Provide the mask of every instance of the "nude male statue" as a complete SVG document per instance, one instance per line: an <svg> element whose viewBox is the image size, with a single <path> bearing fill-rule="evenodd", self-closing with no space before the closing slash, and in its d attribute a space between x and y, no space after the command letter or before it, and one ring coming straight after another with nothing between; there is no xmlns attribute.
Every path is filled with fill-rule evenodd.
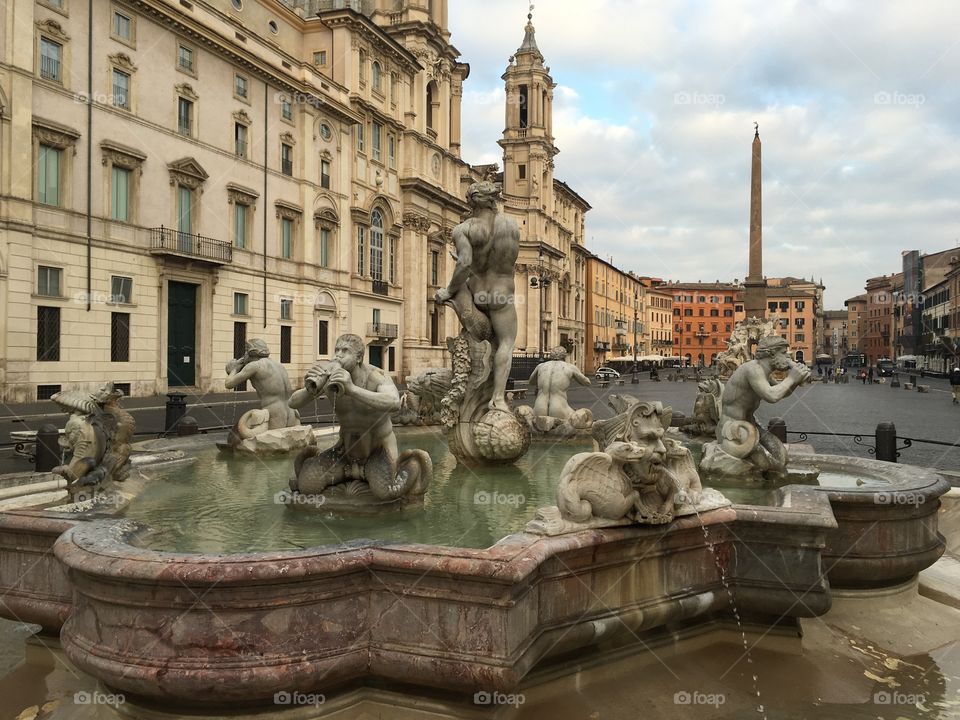
<svg viewBox="0 0 960 720"><path fill-rule="evenodd" d="M530 375L529 385L537 387L537 397L534 407L535 416L545 416L568 420L574 412L567 400L567 392L572 379L582 385L590 385L591 381L573 364L566 362L567 351L560 346L550 351L552 359L537 366Z"/></svg>
<svg viewBox="0 0 960 720"><path fill-rule="evenodd" d="M515 221L497 212L498 185L487 181L472 184L467 192L467 199L473 210L473 215L453 229L453 241L455 245L457 262L448 286L437 291L435 298L437 303L451 303L467 331L479 339L489 339L494 347L493 368L493 393L488 407L509 412L505 393L517 332L517 316L514 299L515 287L514 279L515 265L519 252L519 230Z"/></svg>
<svg viewBox="0 0 960 720"><path fill-rule="evenodd" d="M295 462L296 475L290 484L292 490L304 493L320 493L327 487L349 479L366 480L377 499L393 499L406 491L405 478L397 474L398 448L390 416L400 408L400 398L395 384L382 370L363 361L364 343L358 335L344 334L336 340L333 362L313 367L306 375L304 388L293 393L289 400L290 407L299 408L313 400L323 391L331 401L340 428L338 443L322 453L311 447L303 451Z"/></svg>
<svg viewBox="0 0 960 720"><path fill-rule="evenodd" d="M719 420L717 424L717 439L722 451L751 463L761 469L782 469L786 463L786 451L779 439L761 430L753 416L762 402L775 403L788 396L811 375L808 367L793 362L787 355L788 342L777 335L760 338L755 354L755 359L742 364L732 375L723 390ZM783 373L787 376L780 382L772 382L774 373Z"/></svg>
<svg viewBox="0 0 960 720"><path fill-rule="evenodd" d="M292 387L286 369L278 362L270 356L269 348L262 339L252 339L246 342L246 354L242 357L231 360L226 367L227 377L224 387L231 389L249 380L258 394L262 410L269 414L267 429L273 430L299 425L299 414L289 407L287 402L292 392Z"/></svg>

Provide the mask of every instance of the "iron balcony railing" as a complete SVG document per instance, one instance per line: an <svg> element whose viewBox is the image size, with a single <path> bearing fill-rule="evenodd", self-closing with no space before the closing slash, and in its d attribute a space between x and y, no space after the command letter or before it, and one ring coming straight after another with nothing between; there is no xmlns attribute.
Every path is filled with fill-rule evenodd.
<svg viewBox="0 0 960 720"><path fill-rule="evenodd" d="M232 262L233 248L230 243L201 236L196 234L183 232L162 226L150 229L150 249L153 254L170 254L189 257L204 260L217 264L226 264Z"/></svg>
<svg viewBox="0 0 960 720"><path fill-rule="evenodd" d="M396 338L398 335L398 325L394 324L376 323L367 323L367 335L382 338Z"/></svg>
<svg viewBox="0 0 960 720"><path fill-rule="evenodd" d="M387 296L389 293L389 287L386 281L374 279L372 282L372 292L380 295Z"/></svg>

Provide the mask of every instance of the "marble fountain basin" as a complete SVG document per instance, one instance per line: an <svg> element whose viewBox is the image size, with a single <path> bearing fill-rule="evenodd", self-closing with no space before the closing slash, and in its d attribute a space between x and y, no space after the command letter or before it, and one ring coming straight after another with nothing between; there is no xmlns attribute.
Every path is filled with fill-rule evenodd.
<svg viewBox="0 0 960 720"><path fill-rule="evenodd" d="M146 703L201 705L270 703L277 691L328 692L348 684L392 682L450 691L514 691L533 668L545 668L574 654L612 651L676 629L729 619L731 597L744 621L772 625L785 619L821 615L831 607L830 586L854 587L893 584L932 564L944 550L936 527L937 498L950 487L940 476L919 468L829 455L810 455L803 462L818 465L830 480L833 472L850 487L795 485L774 489L772 505L739 504L657 526L611 528L543 538L516 531L513 516L489 506L491 533L502 527L511 534L479 547L397 541L392 533L402 517L377 524L383 537L345 539L342 543L255 552L173 551L180 544L127 517L90 519L44 510L20 510L0 515L0 616L41 624L48 633L59 633L65 653L76 666L113 688ZM469 496L487 481L472 471L437 483L437 491L464 482Z"/></svg>

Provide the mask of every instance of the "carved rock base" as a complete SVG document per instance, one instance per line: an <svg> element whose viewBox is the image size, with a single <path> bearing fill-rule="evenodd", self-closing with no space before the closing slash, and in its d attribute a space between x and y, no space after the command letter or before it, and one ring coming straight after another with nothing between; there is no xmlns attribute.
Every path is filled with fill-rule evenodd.
<svg viewBox="0 0 960 720"><path fill-rule="evenodd" d="M299 425L286 428L265 431L253 437L244 439L241 443L232 448L237 451L256 455L286 453L301 450L316 443L311 425Z"/></svg>

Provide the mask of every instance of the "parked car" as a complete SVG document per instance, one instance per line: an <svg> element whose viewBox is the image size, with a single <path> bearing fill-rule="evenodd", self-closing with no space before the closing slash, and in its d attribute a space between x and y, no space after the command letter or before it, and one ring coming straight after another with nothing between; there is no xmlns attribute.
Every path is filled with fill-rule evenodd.
<svg viewBox="0 0 960 720"><path fill-rule="evenodd" d="M608 367L601 367L597 369L595 376L597 380L608 380L620 378L620 373L615 369Z"/></svg>

